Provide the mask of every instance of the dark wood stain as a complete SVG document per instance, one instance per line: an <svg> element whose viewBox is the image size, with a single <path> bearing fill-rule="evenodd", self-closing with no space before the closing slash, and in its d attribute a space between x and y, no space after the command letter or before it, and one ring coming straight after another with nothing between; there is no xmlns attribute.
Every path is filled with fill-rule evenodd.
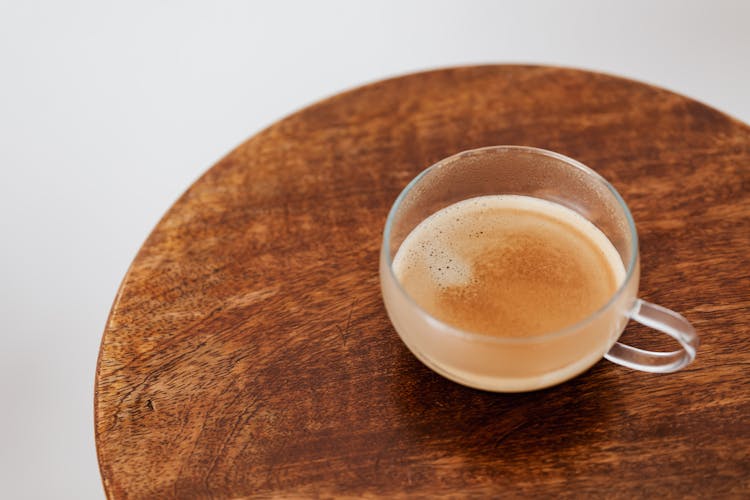
<svg viewBox="0 0 750 500"><path fill-rule="evenodd" d="M215 165L173 205L144 244L123 281L104 332L96 376L95 425L99 461L106 494L111 498L306 497L634 497L749 497L750 493L750 128L696 101L630 80L569 69L526 66L485 66L440 70L383 81L336 96L294 114L254 136ZM499 144L529 145L554 150L584 162L612 181L631 207L642 239L642 298L676 309L692 321L703 339L696 363L671 376L637 373L603 361L578 378L548 390L507 396L467 389L431 373L406 350L390 324L381 302L377 273L378 252L386 213L399 192L414 175L437 160L466 149ZM625 333L631 341L647 331L632 324Z"/></svg>

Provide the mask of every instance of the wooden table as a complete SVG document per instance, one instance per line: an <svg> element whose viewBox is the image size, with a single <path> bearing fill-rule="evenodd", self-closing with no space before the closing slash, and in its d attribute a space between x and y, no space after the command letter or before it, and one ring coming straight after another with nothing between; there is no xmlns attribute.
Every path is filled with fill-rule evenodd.
<svg viewBox="0 0 750 500"><path fill-rule="evenodd" d="M99 462L106 492L111 498L225 497L612 496L692 496L710 498L750 494L750 127L703 104L658 88L607 75L560 68L524 66L486 66L440 70L378 82L327 99L278 122L238 147L201 177L166 214L144 244L123 281L104 332L96 377L95 423ZM534 393L507 395L472 390L440 378L417 361L399 340L382 306L376 268L382 229L389 206L410 178L437 160L466 149L498 144L523 144L554 150L580 160L610 179L631 207L641 236L642 268L641 297L678 310L691 320L703 339L696 363L681 372L665 376L637 372L602 361L580 377L556 387ZM626 331L627 340L651 347L669 345L633 324Z"/></svg>

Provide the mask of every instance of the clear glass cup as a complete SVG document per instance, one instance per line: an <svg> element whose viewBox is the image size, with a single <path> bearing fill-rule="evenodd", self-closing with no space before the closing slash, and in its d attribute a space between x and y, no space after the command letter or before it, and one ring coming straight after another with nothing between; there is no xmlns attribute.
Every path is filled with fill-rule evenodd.
<svg viewBox="0 0 750 500"><path fill-rule="evenodd" d="M603 177L579 162L554 152L522 146L495 146L463 152L440 161L422 172L406 186L392 207L385 226L380 258L380 277L383 299L390 318L401 339L417 358L436 372L456 382L479 389L502 392L530 391L558 384L583 372L604 357L611 361L636 370L663 373L677 371L694 360L699 341L694 329L685 318L673 311L637 298L639 279L638 239L633 219L622 197ZM525 195L551 201L575 211L593 223L607 236L618 252L626 272L624 280L606 304L583 320L561 330L525 338L503 338L462 330L440 321L422 309L402 287L393 270L393 258L403 241L418 224L439 210L459 201L480 196L499 194ZM679 343L680 349L670 352L653 352L619 343L618 339L630 319L669 335Z"/></svg>

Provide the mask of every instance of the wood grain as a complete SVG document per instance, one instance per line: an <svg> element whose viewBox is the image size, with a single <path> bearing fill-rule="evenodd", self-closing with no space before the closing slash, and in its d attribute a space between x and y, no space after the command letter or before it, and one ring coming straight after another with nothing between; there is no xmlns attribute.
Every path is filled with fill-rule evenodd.
<svg viewBox="0 0 750 500"><path fill-rule="evenodd" d="M661 89L612 76L560 68L521 66L485 66L440 70L378 82L325 100L278 122L238 147L201 177L166 214L143 245L123 281L104 332L96 377L94 426L104 488L110 498L563 496L568 497L747 497L750 493L750 334L750 128L705 105ZM502 395L467 389L433 374L410 354L394 332L381 303L377 273L378 252L386 213L400 190L415 174L439 159L466 149L499 144L529 145L554 150L584 162L611 180L631 207L641 236L642 268L641 297L678 310L691 320L703 339L696 363L671 376L636 372L602 361L578 378L554 388L528 394ZM642 328L631 324L625 338L652 347L663 344Z"/></svg>

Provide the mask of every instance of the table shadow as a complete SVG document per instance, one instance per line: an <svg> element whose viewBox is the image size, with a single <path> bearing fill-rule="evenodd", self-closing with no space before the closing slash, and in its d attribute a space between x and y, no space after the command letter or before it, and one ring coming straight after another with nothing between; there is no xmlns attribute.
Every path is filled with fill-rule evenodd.
<svg viewBox="0 0 750 500"><path fill-rule="evenodd" d="M613 432L612 422L625 414L616 373L607 361L602 361L580 376L557 386L533 392L509 394L495 393L472 389L450 381L428 369L404 348L400 354L398 375L393 379L391 396L399 414L398 444L405 450L427 450L435 460L452 459L466 464L477 463L518 466L520 462L530 467L547 464L552 456L569 455L573 457L595 448Z"/></svg>

